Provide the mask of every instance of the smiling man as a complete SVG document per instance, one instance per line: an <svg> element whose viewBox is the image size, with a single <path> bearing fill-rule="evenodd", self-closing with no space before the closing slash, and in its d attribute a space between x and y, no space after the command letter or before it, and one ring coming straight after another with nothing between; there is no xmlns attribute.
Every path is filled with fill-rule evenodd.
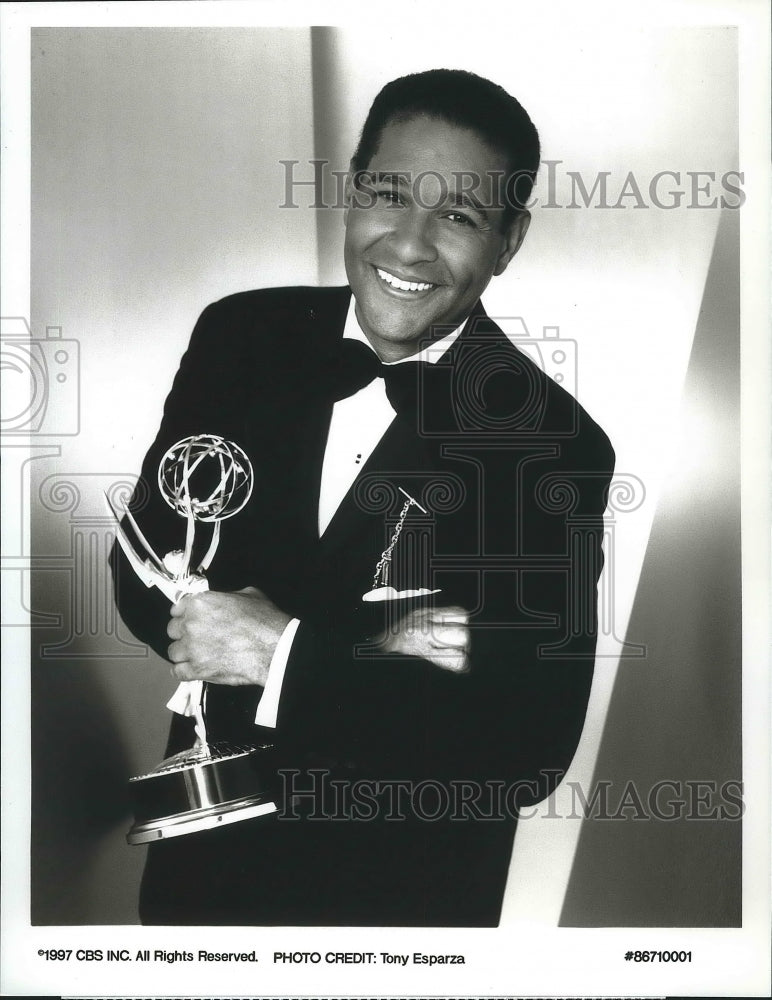
<svg viewBox="0 0 772 1000"><path fill-rule="evenodd" d="M146 923L495 926L499 918L518 811L548 794L569 765L581 734L591 680L596 632L596 585L602 562L602 517L614 456L606 436L575 400L516 350L481 308L482 291L512 263L529 226L528 200L539 162L539 137L522 106L497 85L467 72L434 70L393 81L380 92L368 115L346 184L345 259L349 288L276 288L230 296L203 311L167 401L163 423L142 470L152 484L159 460L172 443L194 433L216 433L241 445L256 467L258 488L242 515L225 524L206 593L186 597L169 611L159 595L140 586L117 548L113 556L121 614L135 634L169 659L176 678L206 680L209 737L278 746L284 794L279 814L151 845L140 910ZM180 529L173 513L155 497L140 517L155 549L170 548ZM192 720L175 715L169 751L192 745Z"/></svg>

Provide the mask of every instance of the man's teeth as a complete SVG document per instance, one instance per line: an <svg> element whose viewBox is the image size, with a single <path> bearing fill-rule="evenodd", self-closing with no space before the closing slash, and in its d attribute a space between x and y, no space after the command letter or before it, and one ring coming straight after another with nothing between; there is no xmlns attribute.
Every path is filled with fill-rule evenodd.
<svg viewBox="0 0 772 1000"><path fill-rule="evenodd" d="M430 283L405 281L381 269L375 268L379 277L393 287L405 291L424 291L436 287Z"/></svg>

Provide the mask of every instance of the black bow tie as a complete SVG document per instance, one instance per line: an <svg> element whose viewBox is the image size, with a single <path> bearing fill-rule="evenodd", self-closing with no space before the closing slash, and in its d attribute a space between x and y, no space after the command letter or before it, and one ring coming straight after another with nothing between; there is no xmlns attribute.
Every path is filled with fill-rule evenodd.
<svg viewBox="0 0 772 1000"><path fill-rule="evenodd" d="M335 401L349 397L379 377L384 379L387 396L393 408L399 413L414 413L421 395L431 377L431 372L436 366L420 361L407 361L396 364L383 364L369 346L360 341L344 338L329 357L326 371L318 373L324 384L325 394Z"/></svg>

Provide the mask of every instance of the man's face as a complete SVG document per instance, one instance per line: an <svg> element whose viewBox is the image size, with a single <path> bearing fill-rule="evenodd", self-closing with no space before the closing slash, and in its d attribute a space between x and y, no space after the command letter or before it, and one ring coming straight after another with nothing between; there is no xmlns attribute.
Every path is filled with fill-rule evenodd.
<svg viewBox="0 0 772 1000"><path fill-rule="evenodd" d="M499 178L508 168L503 156L487 145L473 132L438 119L423 116L386 125L377 150L358 189L349 181L344 254L347 274L357 305L357 317L372 346L384 361L396 360L415 354L428 337L446 333L466 318L493 275L502 273L522 242L529 220L528 212L520 213L506 226L502 207L491 207L501 203ZM437 323L446 329L431 333Z"/></svg>

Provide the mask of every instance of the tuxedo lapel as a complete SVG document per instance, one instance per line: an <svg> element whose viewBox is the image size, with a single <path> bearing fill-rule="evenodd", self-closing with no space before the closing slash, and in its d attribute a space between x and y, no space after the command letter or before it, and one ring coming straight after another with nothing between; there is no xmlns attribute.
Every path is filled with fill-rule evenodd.
<svg viewBox="0 0 772 1000"><path fill-rule="evenodd" d="M333 405L318 385L319 360L342 335L350 296L348 288L312 290L312 295L300 297L295 310L264 317L265 335L254 339L260 351L250 362L256 377L246 423L247 452L255 465L252 544L254 566L263 567L262 578L281 581L287 588L276 592L291 605L295 582L304 576L318 546L318 505L322 466Z"/></svg>

